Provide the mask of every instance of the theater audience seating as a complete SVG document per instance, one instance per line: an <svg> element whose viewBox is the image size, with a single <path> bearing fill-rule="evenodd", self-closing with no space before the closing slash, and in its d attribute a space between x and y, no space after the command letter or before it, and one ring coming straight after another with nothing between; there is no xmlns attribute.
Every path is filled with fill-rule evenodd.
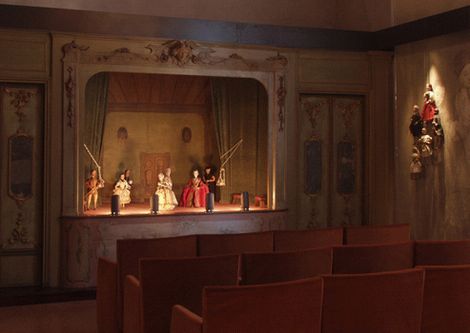
<svg viewBox="0 0 470 333"><path fill-rule="evenodd" d="M408 241L410 240L410 224L394 224L392 225L377 225L355 226L346 226L344 229L344 244L363 244L386 243L394 243Z"/></svg>
<svg viewBox="0 0 470 333"><path fill-rule="evenodd" d="M146 239L134 239L118 240L116 246L117 258L117 262L114 262L100 258L98 267L97 286L97 322L100 333L116 333L116 329L122 326L122 295L124 282L126 275L138 275L138 263L140 258L153 257L167 258L170 257L189 257L197 255L197 236L188 236L168 238ZM110 316L114 316L113 321ZM118 325L114 325L117 321Z"/></svg>
<svg viewBox="0 0 470 333"><path fill-rule="evenodd" d="M456 241L415 241L415 265L457 265L470 264L470 240L460 240Z"/></svg>
<svg viewBox="0 0 470 333"><path fill-rule="evenodd" d="M413 268L414 264L414 246L413 242L409 241L408 242L389 244L363 245L348 245L333 248L333 274L339 274L369 273L389 271Z"/></svg>
<svg viewBox="0 0 470 333"><path fill-rule="evenodd" d="M323 276L324 290L322 313L322 333L374 333L385 332L420 333L424 276L424 272L421 268L401 271L380 273L337 275Z"/></svg>
<svg viewBox="0 0 470 333"><path fill-rule="evenodd" d="M181 305L176 305L173 309L171 333L285 333L289 332L296 333L320 333L321 322L322 282L321 278L315 278L282 283L237 287L205 287L203 294L203 305L202 318Z"/></svg>
<svg viewBox="0 0 470 333"><path fill-rule="evenodd" d="M117 267L116 263L104 258L99 258L98 265L96 298L97 308L97 328L99 333L114 333L118 332L117 311Z"/></svg>
<svg viewBox="0 0 470 333"><path fill-rule="evenodd" d="M170 308L176 301L169 296L173 294L182 299L174 289L180 283L186 283L184 277L193 276L188 270L163 272L172 267L163 265L178 258L184 261L203 263L207 256L227 256L236 260L234 278L226 285L240 283L244 285L273 284L327 274L358 274L401 270L420 265L470 264L470 241L426 241L410 242L410 225L353 226L300 231L284 231L232 234L196 235L170 238L119 240L117 244L117 263L100 257L99 261L97 285L97 320L99 333L116 333L124 329L125 333L133 332L168 331ZM192 301L181 302L191 311L178 306L175 315L183 318L181 325L196 318L202 325L200 302L196 302L197 296L187 294ZM214 284L213 280L209 281L203 272L213 272L213 278L219 278L215 272L207 267L193 281L194 291L201 291L204 286ZM124 283L126 287L126 314L123 328L123 305ZM155 279L162 274L170 277L165 285L174 287L163 288L161 283L166 278ZM164 290L168 292L161 303L155 303ZM149 262L162 264L152 269ZM166 307L167 311L154 310L160 307ZM330 279L331 275L325 275L324 279ZM143 265L139 270L139 259ZM343 241L349 245L342 246Z"/></svg>
<svg viewBox="0 0 470 333"><path fill-rule="evenodd" d="M260 232L256 233L226 234L198 235L198 256L208 256L230 254L240 254L246 252L273 252L273 232Z"/></svg>
<svg viewBox="0 0 470 333"><path fill-rule="evenodd" d="M247 253L242 255L242 284L248 285L270 283L308 278L318 276L324 274L331 274L332 270L332 251L329 246L328 248L323 248L289 252L259 253Z"/></svg>
<svg viewBox="0 0 470 333"><path fill-rule="evenodd" d="M239 276L239 255L229 255L228 256L170 259L141 259L139 273L137 277L128 274L126 281L124 297L123 333L166 333L170 331L171 312L174 304L181 304L200 316L202 307L202 291L204 286L218 286L237 285Z"/></svg>
<svg viewBox="0 0 470 333"><path fill-rule="evenodd" d="M453 265L448 266L422 266L425 270L425 279L423 305L422 333L440 333L444 332L455 333L466 333L470 332L470 265Z"/></svg>
<svg viewBox="0 0 470 333"><path fill-rule="evenodd" d="M292 251L331 246L338 246L343 244L343 228L326 228L324 229L300 230L296 230L274 231L274 251Z"/></svg>

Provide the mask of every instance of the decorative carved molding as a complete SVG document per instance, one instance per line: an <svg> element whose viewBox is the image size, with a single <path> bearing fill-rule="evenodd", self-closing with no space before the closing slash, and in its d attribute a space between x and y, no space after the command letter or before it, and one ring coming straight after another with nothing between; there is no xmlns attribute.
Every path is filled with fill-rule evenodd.
<svg viewBox="0 0 470 333"><path fill-rule="evenodd" d="M154 63L171 64L181 67L189 65L209 65L211 66L225 64L243 64L247 69L254 70L264 67L270 70L282 69L288 65L288 59L284 56L279 54L269 57L264 60L249 60L237 53L233 53L227 56L217 56L217 50L197 43L189 40L171 40L158 44L148 44L145 48L147 52L137 53L132 51L126 47L119 48L107 53L82 53L89 50L89 46L78 45L74 40L62 47L63 56L62 60L65 62L102 63L117 63L139 61L150 64Z"/></svg>
<svg viewBox="0 0 470 333"><path fill-rule="evenodd" d="M33 244L33 241L29 238L28 231L24 224L25 224L25 218L23 212L18 212L17 217L14 228L11 232L10 236L8 240L8 244L4 244L3 246L4 248L9 246L22 245L26 245Z"/></svg>
<svg viewBox="0 0 470 333"><path fill-rule="evenodd" d="M137 60L149 61L153 61L152 57L150 57L146 55L139 54L131 51L130 50L129 48L123 47L124 48L120 48L116 49L109 53L103 54L101 54L97 56L96 57L97 62L110 62L115 59L120 61L131 62Z"/></svg>
<svg viewBox="0 0 470 333"><path fill-rule="evenodd" d="M353 125L353 123L355 115L360 108L361 105L359 101L352 101L354 102L346 103L340 102L338 103L338 107L341 111L341 115L343 119L343 125L345 129L345 134L343 139L347 141L349 141L349 133Z"/></svg>
<svg viewBox="0 0 470 333"><path fill-rule="evenodd" d="M195 53L199 47L196 43L192 41L182 40L172 40L165 42L159 46L150 44L145 47L151 51L149 52L156 57L156 60L162 63L171 63L175 64L179 66L184 66L189 63L193 63L193 64L197 62L197 56Z"/></svg>
<svg viewBox="0 0 470 333"><path fill-rule="evenodd" d="M31 99L36 93L31 91L20 89L12 89L4 88L5 93L7 93L12 99L9 103L16 109L15 113L18 118L19 126L17 132L18 133L26 132L23 127L23 122L26 115L23 111L23 108L29 103Z"/></svg>
<svg viewBox="0 0 470 333"><path fill-rule="evenodd" d="M351 201L353 197L353 195L347 194L342 194L341 197L343 198L344 202L343 217L344 215L345 221L343 224L349 225L353 225L354 213L351 203Z"/></svg>
<svg viewBox="0 0 470 333"><path fill-rule="evenodd" d="M257 69L257 64L248 61L243 57L235 52L227 57L223 57L215 56L216 50L209 47L202 46L192 41L185 41L171 40L160 45L148 44L146 47L154 57L154 61L162 63L170 63L182 67L191 64L216 65L226 63L231 61L240 62L250 69Z"/></svg>
<svg viewBox="0 0 470 333"><path fill-rule="evenodd" d="M307 229L315 229L320 227L317 217L318 216L317 211L317 200L318 196L316 195L310 195L311 207L310 219L308 225L307 224Z"/></svg>
<svg viewBox="0 0 470 333"><path fill-rule="evenodd" d="M321 110L321 108L325 105L324 101L314 102L308 102L308 101L303 103L303 108L307 114L308 116L309 121L311 125L312 133L311 138L316 138L317 136L316 131L318 115L320 114Z"/></svg>
<svg viewBox="0 0 470 333"><path fill-rule="evenodd" d="M76 86L74 69L72 66L68 66L66 70L68 74L68 77L64 83L66 102L66 107L67 125L72 129L74 125L75 111L75 88Z"/></svg>
<svg viewBox="0 0 470 333"><path fill-rule="evenodd" d="M64 45L63 45L62 49L63 55L62 61L65 61L67 57L71 56L72 55L76 55L83 51L87 51L89 48L89 46L78 45L75 41L76 40L71 41L71 42Z"/></svg>
<svg viewBox="0 0 470 333"><path fill-rule="evenodd" d="M266 58L267 61L272 63L276 65L280 65L282 67L286 67L288 64L288 58L282 55L278 52L276 56L274 56Z"/></svg>
<svg viewBox="0 0 470 333"><path fill-rule="evenodd" d="M279 81L279 86L276 92L277 96L277 102L279 110L278 112L279 130L281 133L284 129L285 125L285 109L287 90L285 84L285 77L286 76L282 75L278 77Z"/></svg>

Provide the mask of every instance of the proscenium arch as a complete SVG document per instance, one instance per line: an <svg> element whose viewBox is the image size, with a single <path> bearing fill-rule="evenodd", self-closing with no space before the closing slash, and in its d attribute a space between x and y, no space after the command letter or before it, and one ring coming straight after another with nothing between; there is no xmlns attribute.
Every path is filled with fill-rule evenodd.
<svg viewBox="0 0 470 333"><path fill-rule="evenodd" d="M94 53L87 47L81 47L72 41L63 46L63 71L64 85L66 85L68 75L74 78L74 96L70 97L64 89L64 115L68 113L67 100L72 106L73 125L68 125L64 119L64 159L72 158L67 167L63 167L64 192L62 215L81 215L83 207L82 203L84 191L81 180L85 179L84 171L81 165L85 152L83 146L85 115L84 109L85 105L86 86L89 79L94 75L101 72L114 72L205 76L209 77L248 78L256 80L265 88L268 99L268 118L267 177L268 209L280 209L285 208L285 179L284 170L286 142L285 131L280 129L280 113L285 110L280 110L279 95L279 78L286 76L286 67L269 61L265 56L276 57L274 51L259 51L263 59L255 60L262 65L257 69L250 68L244 69L232 64L212 66L207 64L180 66L173 64L155 62L142 64L142 61L135 61L127 59L115 59L108 63L104 62L90 61L93 57L99 57L99 52ZM66 202L73 198L73 205ZM108 51L112 54L113 50L111 47ZM86 57L80 56L86 53ZM249 50L252 54L254 50ZM70 51L69 56L66 51Z"/></svg>
<svg viewBox="0 0 470 333"><path fill-rule="evenodd" d="M86 104L90 94L94 94L90 86L90 82L99 75L103 74L109 76L110 86L109 93L115 92L110 96L109 104L117 101L111 96L116 95L116 91L111 88L113 79L118 80L120 88L124 95L132 99L127 102L134 102L145 103L151 99L155 103L158 99L158 95L164 93L163 91L156 91L151 88L155 86L160 90L166 88L167 93L177 94L172 99L173 103L192 103L191 100L186 100L184 96L188 88L187 83L191 82L192 78L203 79L205 89L209 94L206 101L208 109L205 111L211 111L211 97L212 93L210 87L211 78L221 79L228 83L232 82L237 85L230 87L231 94L239 95L239 90L242 95L245 95L243 87L247 85L257 89L259 96L263 102L261 108L258 104L259 113L253 109L247 110L241 109L236 112L231 112L230 120L227 124L237 120L239 111L246 115L239 119L242 119L249 116L251 120L244 124L251 127L252 121L259 122L257 129L257 139L250 137L249 133L246 137L242 136L245 142L244 145L249 152L254 147L256 147L257 154L262 154L256 158L245 156L244 160L252 166L248 168L243 169L250 174L246 177L254 177L256 174L256 183L251 182L243 181L247 187L238 185L237 190L229 186L223 191L221 187L221 193L224 193L223 198L225 198L224 202L230 202L230 198L226 197L232 193L240 191L249 191L253 196L268 193L268 165L267 160L268 146L268 94L264 85L258 80L247 77L242 78L224 77L213 77L197 75L161 74L148 73L106 72L99 72L91 76L88 80L85 86L85 92ZM145 139L141 137L133 144L137 144L140 148L135 147L119 158L116 156L110 156L117 146L112 142L109 141L110 126L116 126L112 119L112 113L107 113L106 121L104 123L103 134L104 138L102 143L104 148L100 151L104 154L99 156L95 155L95 158L102 157L102 159L98 161L102 168L102 176L106 183L106 188L102 190L101 194L102 202L108 202L110 194L110 187L115 180L118 174L114 175L114 171L119 170L118 161L121 157L125 158L119 163L125 163L126 167L131 167L134 171L134 175L133 180L136 181L136 177L139 177L138 172L141 171L140 177L143 177L142 171L138 161L135 160L136 156L132 155L132 152L148 154L154 152L163 153L160 145L155 146L151 143L156 140L147 137L148 145L142 145ZM208 123L204 121L204 127L208 127L205 131L205 140L212 142L210 151L205 151L204 155L199 156L198 164L201 166L207 165L205 160L208 156L207 154L213 154L217 158L211 162L219 168L220 166L218 159L217 146L215 146L215 128L212 122ZM186 171L183 172L185 163L181 160L185 155L187 160L190 156L182 153L178 150L174 148L164 150L171 152L171 158L172 166L178 171L173 179L173 183L177 185L178 191L180 191L179 186L183 185L181 177ZM82 131L81 135L83 142L94 152L92 148L93 144L90 137L90 119L93 119L93 115L89 112L90 110L83 108L81 111L85 113L85 117L81 117L82 121ZM84 180L88 175L91 161L86 153L81 163L81 167L85 170ZM114 129L113 131L117 130L119 126L125 126L128 120L133 119L131 114L123 115L119 117L123 123ZM183 84L179 84L166 87L165 80L172 78L170 82L181 80L190 80ZM233 144L241 138L238 133L235 126L231 136ZM138 190L133 196L133 202L141 202L144 198ZM235 183L241 181L234 178L240 178L236 174L231 172L229 167L227 175L229 180L231 173ZM149 97L153 92L157 94L156 100ZM211 131L210 140L207 136L207 130ZM243 156L236 154L234 160ZM152 131L158 130L159 127L153 127ZM234 172L242 170L235 167ZM256 189L249 186L256 184ZM162 101L160 96L160 103L169 103ZM188 160L186 163L195 163ZM175 144L176 140L170 140ZM132 157L127 156L130 152ZM256 160L256 165L250 164L255 162ZM132 79L132 84L128 81ZM161 84L156 83L161 80ZM188 171L188 176L192 173ZM143 180L141 178L140 186ZM136 183L139 184L138 178ZM120 97L125 99L127 97ZM186 183L187 177L184 181ZM218 152L223 153L224 151Z"/></svg>

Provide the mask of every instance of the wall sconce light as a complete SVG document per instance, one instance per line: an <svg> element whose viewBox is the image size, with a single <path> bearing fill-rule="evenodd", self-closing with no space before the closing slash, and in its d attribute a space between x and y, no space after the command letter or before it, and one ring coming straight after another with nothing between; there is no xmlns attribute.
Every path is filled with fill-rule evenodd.
<svg viewBox="0 0 470 333"><path fill-rule="evenodd" d="M241 205L242 211L249 211L249 193L247 192L242 192L241 195L242 200L241 201Z"/></svg>
<svg viewBox="0 0 470 333"><path fill-rule="evenodd" d="M150 214L154 215L157 214L158 214L159 208L159 197L158 195L154 193L151 198L150 201Z"/></svg>
<svg viewBox="0 0 470 333"><path fill-rule="evenodd" d="M120 199L119 195L112 195L111 198L111 215L114 216L118 216L120 212Z"/></svg>
<svg viewBox="0 0 470 333"><path fill-rule="evenodd" d="M214 193L207 193L206 196L206 213L212 213L214 209Z"/></svg>

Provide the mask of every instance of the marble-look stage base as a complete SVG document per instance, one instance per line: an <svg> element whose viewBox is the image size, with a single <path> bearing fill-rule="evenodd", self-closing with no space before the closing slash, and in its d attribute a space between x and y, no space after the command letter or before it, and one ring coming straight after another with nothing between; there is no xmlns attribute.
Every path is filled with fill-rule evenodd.
<svg viewBox="0 0 470 333"><path fill-rule="evenodd" d="M287 210L271 210L254 208L247 212L241 212L239 206L224 205L216 207L215 212L208 214L201 208L188 208L178 209L170 213L150 215L146 207L126 207L119 216L111 216L108 209L104 210L90 211L84 216L62 217L62 280L63 287L84 288L96 286L97 263L98 257L104 257L115 260L116 254L116 240L128 238L159 238L198 234L243 233L286 229ZM142 213L138 214L137 209L145 209Z"/></svg>

